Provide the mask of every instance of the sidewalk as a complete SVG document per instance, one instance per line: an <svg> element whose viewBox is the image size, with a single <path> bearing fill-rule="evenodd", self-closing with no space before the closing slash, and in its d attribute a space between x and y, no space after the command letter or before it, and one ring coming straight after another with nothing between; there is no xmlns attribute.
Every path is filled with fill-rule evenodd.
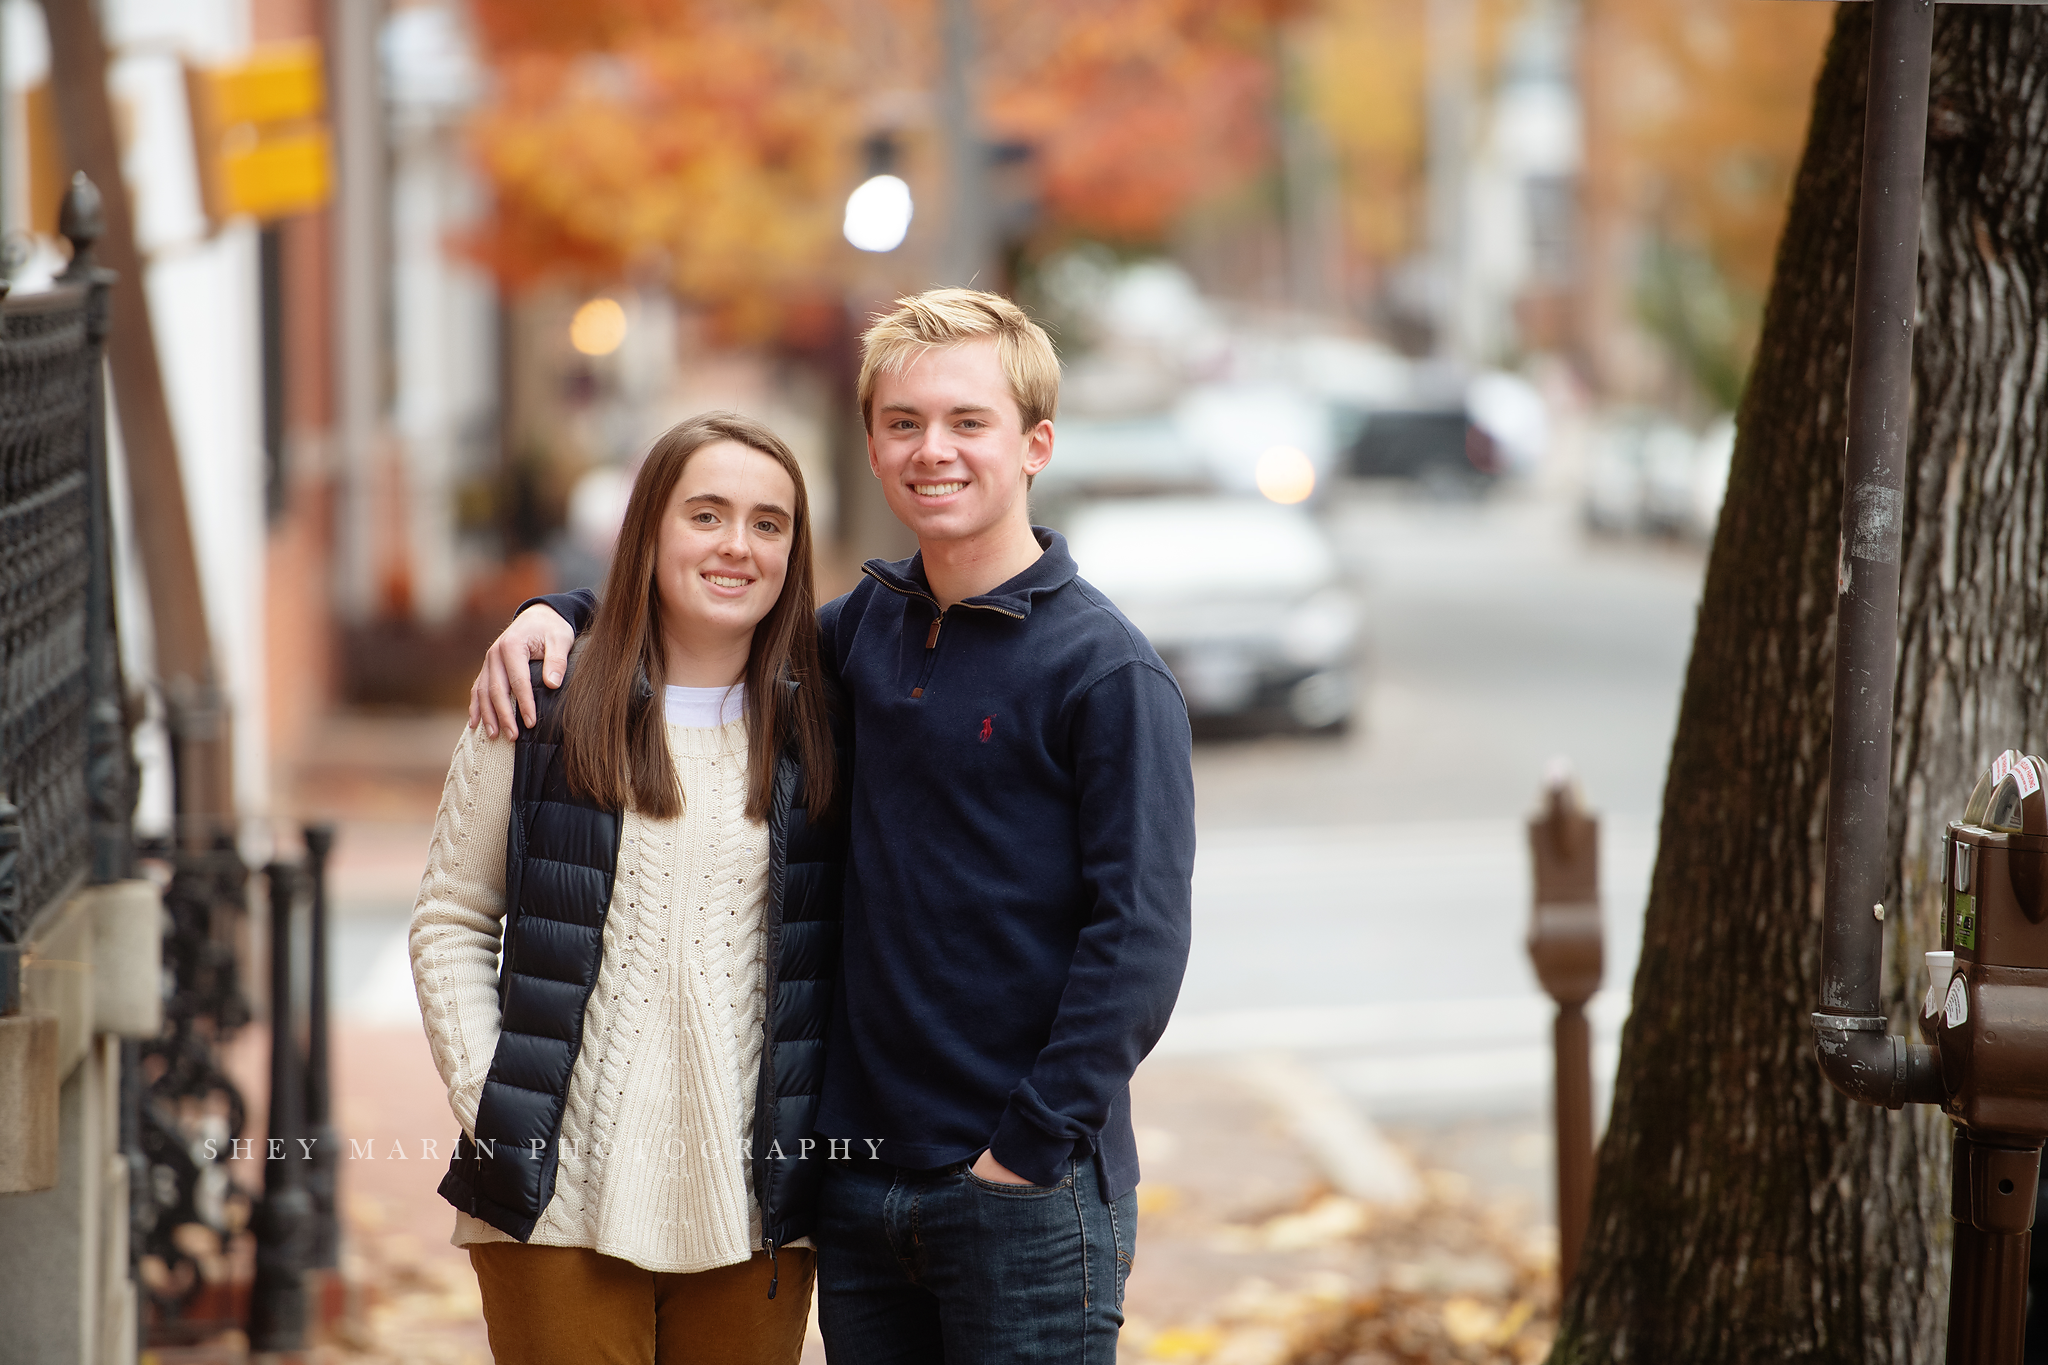
<svg viewBox="0 0 2048 1365"><path fill-rule="evenodd" d="M1523 1190L1487 1186L1456 1170L1416 1169L1415 1151L1445 1146L1442 1133L1419 1129L1393 1144L1396 1163L1416 1181L1415 1202L1399 1208L1340 1193L1298 1124L1246 1076L1245 1062L1149 1063L1136 1080L1134 1102L1147 1177L1139 1192L1138 1257L1127 1291L1123 1359L1132 1362L1206 1362L1210 1365L1318 1365L1322 1362L1537 1362L1546 1355L1554 1312L1554 1237ZM443 1172L450 1119L423 1037L414 1028L350 1026L341 1031L337 1057L337 1118L358 1145L340 1170L351 1322L314 1360L399 1365L466 1365L490 1360L466 1254L446 1243L453 1215L433 1190ZM1481 1164L1513 1170L1498 1134L1481 1133L1465 1154ZM804 1357L808 1365L825 1359L815 1335Z"/></svg>
<svg viewBox="0 0 2048 1365"><path fill-rule="evenodd" d="M1122 1360L1200 1365L1419 1365L1485 1361L1529 1365L1546 1355L1554 1314L1554 1232L1548 1225L1549 1141L1531 1115L1453 1123L1412 1117L1380 1134L1311 1063L1289 1054L1204 1049L1200 1055L1155 1055L1133 1082L1143 1170L1136 1265L1127 1290ZM412 1003L401 938L425 856L441 780L462 719L445 715L402 720L342 718L300 779L309 809L341 820L332 872L337 1009L334 1094L337 1127L357 1144L339 1169L349 1316L340 1333L309 1356L324 1365L463 1365L490 1360L468 1256L447 1243L453 1213L436 1194L454 1127ZM232 1062L254 1097L264 1092L263 1029L246 1032ZM805 1365L825 1360L814 1330ZM259 1104L249 1132L263 1132Z"/></svg>
<svg viewBox="0 0 2048 1365"><path fill-rule="evenodd" d="M1547 1356L1555 1315L1555 1231L1539 1220L1526 1175L1510 1153L1526 1125L1489 1124L1381 1135L1355 1115L1332 1124L1313 1095L1283 1099L1273 1073L1289 1084L1304 1068L1290 1057L1246 1057L1230 1061L1148 1061L1132 1087L1146 1181L1141 1185L1138 1257L1128 1289L1121 1358L1130 1362L1204 1362L1208 1365L1426 1365L1484 1361L1531 1365ZM1449 1138L1480 1176L1434 1167L1430 1158ZM1379 1199L1344 1191L1377 1188Z"/></svg>

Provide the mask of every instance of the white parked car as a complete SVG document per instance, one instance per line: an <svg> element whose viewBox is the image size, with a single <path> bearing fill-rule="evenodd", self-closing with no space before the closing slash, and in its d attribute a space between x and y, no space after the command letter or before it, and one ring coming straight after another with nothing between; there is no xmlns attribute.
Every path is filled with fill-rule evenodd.
<svg viewBox="0 0 2048 1365"><path fill-rule="evenodd" d="M1583 498L1584 521L1594 530L1617 533L1645 533L1711 540L1725 492L1734 442L1733 419L1722 416L1699 435L1669 416L1647 410L1627 409L1609 413L1594 423L1589 437Z"/></svg>
<svg viewBox="0 0 2048 1365"><path fill-rule="evenodd" d="M1176 675L1196 721L1226 717L1319 730L1340 730L1354 714L1360 610L1320 524L1300 505L1226 494L1170 495L1089 500L1074 507L1063 528L1082 577L1103 591L1148 638Z"/></svg>

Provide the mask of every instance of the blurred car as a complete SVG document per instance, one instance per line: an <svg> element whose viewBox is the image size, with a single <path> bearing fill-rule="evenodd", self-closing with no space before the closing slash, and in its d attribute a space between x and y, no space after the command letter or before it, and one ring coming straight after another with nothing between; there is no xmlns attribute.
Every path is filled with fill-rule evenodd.
<svg viewBox="0 0 2048 1365"><path fill-rule="evenodd" d="M1170 415L1115 419L1085 418L1062 419L1056 423L1053 460L1033 483L1033 499L1133 495L1161 492L1214 490L1218 483L1204 454L1186 435Z"/></svg>
<svg viewBox="0 0 2048 1365"><path fill-rule="evenodd" d="M1639 533L1711 540L1725 493L1734 443L1733 419L1720 417L1701 435L1667 415L1644 409L1624 409L1604 415L1595 423L1589 436L1582 509L1588 528L1606 533Z"/></svg>
<svg viewBox="0 0 2048 1365"><path fill-rule="evenodd" d="M1105 593L1148 638L1178 678L1192 717L1198 723L1226 718L1322 731L1341 730L1354 715L1360 612L1322 527L1302 506L1235 494L1182 494L1090 500L1074 505L1062 526L1082 577Z"/></svg>
<svg viewBox="0 0 2048 1365"><path fill-rule="evenodd" d="M1408 479L1440 493L1469 496L1484 491L1502 478L1531 471L1541 461L1549 442L1549 415L1540 391L1518 374L1489 369L1470 376L1441 368L1419 371L1407 401L1375 403L1332 400L1343 421L1343 468L1354 477Z"/></svg>
<svg viewBox="0 0 2048 1365"><path fill-rule="evenodd" d="M1228 493L1258 493L1278 502L1306 502L1327 491L1339 460L1341 430L1331 403L1298 387L1279 383L1218 383L1190 389L1177 403L1172 421L1183 442L1200 455L1218 488Z"/></svg>
<svg viewBox="0 0 2048 1365"><path fill-rule="evenodd" d="M1357 412L1352 419L1355 431L1344 456L1347 471L1356 478L1409 478L1444 493L1475 493L1491 485L1505 470L1505 461L1495 439L1460 405L1435 408Z"/></svg>

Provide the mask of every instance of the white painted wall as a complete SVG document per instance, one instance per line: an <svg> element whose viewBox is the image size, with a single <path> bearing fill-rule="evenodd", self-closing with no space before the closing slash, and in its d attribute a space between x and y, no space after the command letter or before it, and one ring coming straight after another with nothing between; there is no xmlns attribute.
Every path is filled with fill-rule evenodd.
<svg viewBox="0 0 2048 1365"><path fill-rule="evenodd" d="M390 220L392 263L393 424L400 443L407 525L402 529L418 617L429 624L444 621L458 609L462 579L454 492L463 475L464 438L487 414L496 397L497 321L493 286L485 274L449 251L449 237L476 217L484 197L462 151L460 121L479 91L479 74L460 13L453 5L429 4L397 11L385 23L381 42L391 141Z"/></svg>
<svg viewBox="0 0 2048 1365"><path fill-rule="evenodd" d="M269 800L263 623L265 547L256 229L245 222L208 237L198 191L179 59L226 60L248 49L247 0L106 0L102 7L111 58L109 85L121 123L132 132L123 167L135 208L138 246L147 261L145 283L176 441L216 664L233 711L235 784L243 815L264 813ZM48 49L40 8L31 0L3 0L0 27L6 46L5 83L12 95L48 78ZM131 685L148 681L152 652L144 584L129 536L123 535L123 657ZM145 785L139 823L146 833L168 829L169 801L164 738L154 719L137 738ZM9 129L8 228L24 223L25 145ZM16 287L37 288L60 261L45 245ZM118 528L129 524L124 478L117 471Z"/></svg>
<svg viewBox="0 0 2048 1365"><path fill-rule="evenodd" d="M1513 307L1531 281L1533 226L1528 189L1532 179L1577 176L1583 155L1582 116L1573 73L1572 12L1557 0L1530 0L1510 35L1501 74L1477 144L1464 171L1461 269L1454 297L1453 332L1461 358L1474 365L1498 364L1517 344Z"/></svg>

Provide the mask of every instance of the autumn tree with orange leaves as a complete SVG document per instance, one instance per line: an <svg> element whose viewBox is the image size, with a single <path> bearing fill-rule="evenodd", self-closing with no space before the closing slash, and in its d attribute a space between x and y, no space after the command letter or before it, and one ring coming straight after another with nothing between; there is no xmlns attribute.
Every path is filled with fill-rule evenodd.
<svg viewBox="0 0 2048 1365"><path fill-rule="evenodd" d="M1763 301L1805 133L1816 73L1833 14L1830 7L1758 4L1747 0L1589 0L1582 12L1587 107L1591 270L1606 272L1622 306L1645 322L1704 396L1722 408L1734 408L1756 346Z"/></svg>
<svg viewBox="0 0 2048 1365"><path fill-rule="evenodd" d="M666 280L737 335L771 336L804 301L835 296L850 256L837 233L843 198L860 173L860 143L872 129L929 123L938 49L936 4L925 0L586 0L571 7L531 0L472 0L479 38L495 82L470 131L475 153L495 196L496 210L473 250L512 289L554 276L599 281L630 274ZM980 14L984 53L975 79L986 133L1032 147L1045 241L1081 236L1137 244L1160 241L1186 207L1257 175L1270 148L1274 25L1294 8L1285 0L988 0Z"/></svg>

